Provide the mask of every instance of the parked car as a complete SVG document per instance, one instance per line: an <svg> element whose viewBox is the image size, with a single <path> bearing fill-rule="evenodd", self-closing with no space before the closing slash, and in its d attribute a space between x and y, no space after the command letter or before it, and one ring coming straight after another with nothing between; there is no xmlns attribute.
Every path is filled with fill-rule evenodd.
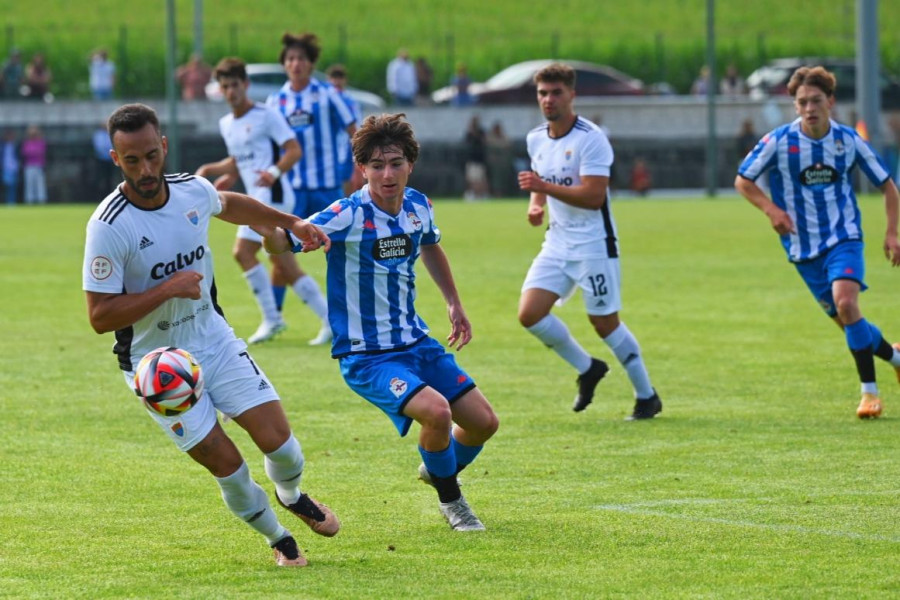
<svg viewBox="0 0 900 600"><path fill-rule="evenodd" d="M522 62L512 65L502 70L483 83L471 83L468 90L478 104L527 104L536 102L536 88L532 78L538 70L556 61L549 59ZM579 98L595 96L631 96L644 94L644 87L642 82L610 67L582 61L568 60L560 60L576 70L576 92ZM456 92L454 86L447 86L432 92L432 99L436 104L450 103Z"/></svg>
<svg viewBox="0 0 900 600"><path fill-rule="evenodd" d="M246 67L250 85L247 96L252 100L264 103L270 94L277 93L288 79L281 64L277 63L250 63ZM345 89L351 97L358 102L363 112L383 110L386 104L383 99L376 94L349 86ZM207 98L214 101L224 101L218 83L213 77L205 88ZM321 81L327 81L327 76L319 71L315 71L312 76Z"/></svg>
<svg viewBox="0 0 900 600"><path fill-rule="evenodd" d="M853 102L856 98L856 65L853 59L811 57L777 58L754 71L748 76L746 81L750 97L756 99L764 98L773 95L788 95L787 84L794 71L801 66L822 66L835 75L837 82L835 93L836 100L840 102ZM883 108L900 108L900 82L882 72L879 76L879 85L881 92L881 100Z"/></svg>

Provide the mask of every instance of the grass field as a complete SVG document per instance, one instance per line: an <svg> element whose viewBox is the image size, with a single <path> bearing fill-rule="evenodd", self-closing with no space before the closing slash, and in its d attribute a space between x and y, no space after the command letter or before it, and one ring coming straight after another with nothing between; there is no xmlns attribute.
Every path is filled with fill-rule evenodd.
<svg viewBox="0 0 900 600"><path fill-rule="evenodd" d="M520 282L542 236L524 223L525 202L468 203L437 201L437 217L477 339L459 357L493 403L502 428L473 467L463 473L464 492L489 529L484 534L460 535L442 523L433 491L414 479L418 458L413 439L398 439L387 419L346 389L328 352L305 345L318 329L294 297L285 308L291 328L277 340L252 350L280 392L308 459L303 486L338 512L345 527L335 539L316 538L282 512L311 562L306 570L277 570L261 537L231 517L210 477L166 440L123 384L111 352L112 335L96 336L88 326L80 284L83 234L90 206L15 207L4 211L0 229L0 332L0 597L5 598L754 598L884 598L900 595L900 434L900 391L891 368L877 365L887 414L873 423L855 419L858 390L852 361L836 328L821 315L778 247L763 216L741 200L649 199L614 203L623 249L625 320L638 337L666 410L653 422L623 422L633 403L624 371L616 364L587 412L573 414L574 374L517 324L515 314ZM893 340L900 338L896 297L900 275L878 255L884 218L879 198L860 201L870 239L864 312ZM243 281L228 255L234 228L216 222L213 233L221 304L239 336L253 332L259 316ZM419 308L439 339L447 333L445 312L433 284L421 278ZM558 310L581 341L599 357L611 360L609 351L592 335L577 300ZM269 489L260 456L233 423L225 426L241 446L257 480ZM322 256L306 256L306 266L321 275Z"/></svg>
<svg viewBox="0 0 900 600"><path fill-rule="evenodd" d="M648 0L638 3L579 0L530 4L525 11L517 0L405 0L401 2L349 0L333 5L310 5L267 0L206 0L203 4L204 43L208 60L214 62L226 54L238 54L250 62L276 61L279 37L285 30L318 32L324 45L321 67L340 60L348 65L353 84L383 94L385 66L400 46L408 47L414 56L427 56L435 69L435 88L447 84L458 60L466 63L474 80L483 80L507 65L523 60L551 57L588 60L611 65L649 83L665 80L685 94L706 58L706 0ZM125 7L113 0L47 0L31 3L0 0L5 26L0 32L0 50L14 44L23 48L27 55L44 50L56 75L55 92L62 97L87 96L87 61L93 49L106 46L119 67L120 89L127 96L163 95L165 8L163 1L139 7ZM717 2L715 10L718 61L721 73L733 60L745 75L767 59L781 56L854 55L856 1L844 0L817 5L813 11L805 3L759 0L752 2ZM900 74L900 13L890 1L880 3L878 19L882 61L887 71ZM175 0L179 61L185 61L193 48L195 0Z"/></svg>

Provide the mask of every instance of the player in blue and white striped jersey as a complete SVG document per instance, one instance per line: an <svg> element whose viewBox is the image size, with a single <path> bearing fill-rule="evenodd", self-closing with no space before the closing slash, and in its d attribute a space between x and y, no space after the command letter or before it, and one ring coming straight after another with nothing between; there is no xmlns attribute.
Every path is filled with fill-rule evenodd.
<svg viewBox="0 0 900 600"><path fill-rule="evenodd" d="M335 88L311 76L321 50L317 36L311 32L296 36L285 32L281 40L282 48L279 58L288 78L281 90L267 99L267 104L280 112L293 130L301 147L302 157L288 173L295 195L294 214L304 218L324 208L343 196L339 167L339 131L352 136L355 130L355 117ZM327 316L316 308L326 303L318 285L312 277L305 277L298 280L302 285L298 292L307 304L321 317ZM276 264L273 268L272 282L277 304L280 311L289 279ZM331 340L331 332L324 326L311 344L324 344Z"/></svg>
<svg viewBox="0 0 900 600"><path fill-rule="evenodd" d="M885 167L869 145L852 129L831 120L836 79L822 67L802 67L794 73L788 85L799 118L765 135L741 163L735 182L736 189L768 217L791 261L824 311L844 330L847 344L854 358L861 383L862 395L856 414L861 418L877 418L883 410L877 387L873 355L891 363L900 377L900 344L891 345L883 337L879 329L864 318L859 306L859 294L866 289L860 212L852 185L852 171L858 167L883 194L887 218L887 228L883 244L884 254L894 267L900 265L900 241L898 237L898 216L900 212L900 196ZM754 182L765 173L772 199Z"/></svg>
<svg viewBox="0 0 900 600"><path fill-rule="evenodd" d="M350 137L346 132L342 131L338 133L339 153L339 173L342 184L344 196L349 196L363 185L363 179L360 171L354 167ZM347 78L347 70L342 64L333 64L326 70L328 81L339 92L342 98L351 110L357 123L362 123L362 113L359 103L346 92Z"/></svg>
<svg viewBox="0 0 900 600"><path fill-rule="evenodd" d="M341 373L350 388L388 414L401 436L405 436L414 420L420 424L419 450L423 460L418 476L438 490L441 511L453 529L460 531L485 529L460 492L456 473L472 462L498 427L498 420L485 397L442 345L427 335L430 331L415 309L415 261L420 257L446 300L451 324L449 346L460 350L472 339L471 327L460 300L446 255L439 244L441 234L435 223L429 198L406 185L419 151L411 128L402 115L369 116L353 139L353 157L368 182L361 190L309 218L332 238L327 258L329 314L334 335L332 355L340 360ZM294 238L269 231L264 244L271 251L302 250Z"/></svg>

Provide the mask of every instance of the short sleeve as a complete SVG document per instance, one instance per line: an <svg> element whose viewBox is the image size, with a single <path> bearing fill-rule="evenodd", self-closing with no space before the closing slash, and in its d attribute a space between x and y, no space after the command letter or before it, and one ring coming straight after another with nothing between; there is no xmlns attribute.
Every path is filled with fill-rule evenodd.
<svg viewBox="0 0 900 600"><path fill-rule="evenodd" d="M87 230L83 266L83 290L101 293L122 293L124 286L125 264L127 256L127 250L123 241L117 233L106 223L98 220L92 220L88 223Z"/></svg>

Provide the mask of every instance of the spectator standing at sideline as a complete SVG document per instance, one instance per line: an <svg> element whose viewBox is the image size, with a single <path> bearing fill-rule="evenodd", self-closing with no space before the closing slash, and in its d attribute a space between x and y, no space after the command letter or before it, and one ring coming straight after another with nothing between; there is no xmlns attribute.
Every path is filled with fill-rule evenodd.
<svg viewBox="0 0 900 600"><path fill-rule="evenodd" d="M114 93L116 67L113 61L109 60L107 51L101 48L92 55L89 67L89 84L93 98L96 100L108 100L112 98Z"/></svg>
<svg viewBox="0 0 900 600"><path fill-rule="evenodd" d="M468 200L478 200L485 199L488 195L488 186L486 160L486 138L484 130L477 115L472 115L465 136L465 149L466 153L464 171L466 188L463 197Z"/></svg>
<svg viewBox="0 0 900 600"><path fill-rule="evenodd" d="M53 100L52 94L50 94L50 85L52 81L52 73L46 61L45 56L41 53L36 53L25 68L25 84L28 88L28 97L49 102Z"/></svg>
<svg viewBox="0 0 900 600"><path fill-rule="evenodd" d="M745 119L742 123L740 131L737 139L736 148L739 159L742 161L756 145L758 140L758 136L755 132L752 119Z"/></svg>
<svg viewBox="0 0 900 600"><path fill-rule="evenodd" d="M397 106L412 106L418 89L418 82L416 68L409 57L409 53L405 48L401 48L394 59L390 61L387 67L386 80L387 88Z"/></svg>
<svg viewBox="0 0 900 600"><path fill-rule="evenodd" d="M528 133L526 142L533 169L517 174L520 188L531 193L527 218L532 227L543 223L546 204L550 209L550 223L540 252L533 262L523 283L518 315L521 325L579 372L578 389L573 408L576 412L584 410L592 401L596 386L609 370L607 364L587 353L574 338L563 321L549 311L580 287L589 322L626 371L634 389L635 407L628 420L651 419L662 410L662 403L652 384L637 340L619 316L622 304L619 250L616 227L610 207L608 184L614 151L599 127L574 113L575 70L558 62L542 69L534 77L539 105L547 122Z"/></svg>
<svg viewBox="0 0 900 600"><path fill-rule="evenodd" d="M94 163L96 168L95 181L97 188L97 196L102 197L111 188L115 185L114 179L116 171L111 154L112 146L106 127L106 123L99 123L92 133L92 143L94 155Z"/></svg>
<svg viewBox="0 0 900 600"><path fill-rule="evenodd" d="M514 180L512 168L513 164L513 153L512 142L506 135L500 122L496 121L486 135L485 140L487 170L490 183L490 193L495 197L503 197L508 195L509 189Z"/></svg>
<svg viewBox="0 0 900 600"><path fill-rule="evenodd" d="M24 82L24 67L22 63L21 52L13 47L8 58L4 63L2 69L2 94L4 98L9 99L21 98L20 89Z"/></svg>
<svg viewBox="0 0 900 600"><path fill-rule="evenodd" d="M187 101L206 100L205 86L209 83L212 73L211 67L204 62L201 55L194 53L186 64L182 65L176 70L175 77L182 90L182 100Z"/></svg>
<svg viewBox="0 0 900 600"><path fill-rule="evenodd" d="M420 56L416 60L417 93L416 94L417 103L421 105L427 105L431 104L431 99L430 95L433 82L434 74L433 69L424 56Z"/></svg>
<svg viewBox="0 0 900 600"><path fill-rule="evenodd" d="M281 39L282 49L278 58L289 78L279 91L268 98L267 105L274 108L284 116L299 142L302 154L300 159L288 173L295 195L294 215L304 218L321 210L343 196L339 167L337 134L342 130L352 137L356 126L353 114L334 87L313 77L313 72L321 51L319 40L315 34L306 32L296 36L286 32ZM305 302L321 321L321 327L317 336L310 341L310 345L324 345L330 341L332 334L328 319L327 302L316 280L299 269L300 276L295 279L281 271L278 263L273 263L272 280L277 306L282 307L286 284Z"/></svg>
<svg viewBox="0 0 900 600"><path fill-rule="evenodd" d="M440 245L441 233L435 224L432 203L425 195L406 185L420 150L404 114L368 116L353 139L354 160L369 182L362 189L309 219L332 237L332 250L327 254L329 310L335 334L331 355L340 361L341 374L350 388L388 415L401 437L407 434L414 420L420 425L418 450L423 461L418 470L419 478L437 490L440 511L454 531L476 531L486 529L461 494L456 474L474 461L499 426L498 418L472 378L458 366L453 355L429 335L429 328L415 310L415 263L419 257L445 299L451 327L447 342L459 352L472 338L472 331L455 284L448 258ZM281 231L266 233L266 248L274 252L303 249L295 239Z"/></svg>
<svg viewBox="0 0 900 600"><path fill-rule="evenodd" d="M468 74L466 65L460 62L456 68L456 72L451 80L451 84L455 89L455 93L451 101L452 105L462 107L471 105L474 101L469 89L471 80Z"/></svg>
<svg viewBox="0 0 900 600"><path fill-rule="evenodd" d="M5 131L2 149L2 171L3 183L5 191L5 201L7 205L13 205L17 203L20 163L17 151L16 135L14 130L9 129Z"/></svg>
<svg viewBox="0 0 900 600"><path fill-rule="evenodd" d="M719 87L720 94L725 96L736 97L742 96L746 94L746 87L744 79L740 76L736 65L732 63L727 66L725 76L720 80Z"/></svg>
<svg viewBox="0 0 900 600"><path fill-rule="evenodd" d="M26 132L26 137L21 146L21 152L24 168L24 178L25 188L24 195L26 204L43 204L47 202L47 194L45 174L47 145L40 129L35 125L30 125Z"/></svg>
<svg viewBox="0 0 900 600"><path fill-rule="evenodd" d="M833 74L819 66L797 68L787 85L799 118L768 133L741 163L734 185L738 192L767 216L791 262L822 309L843 331L847 346L854 360L861 387L861 397L857 410L858 418L878 418L883 408L876 382L874 356L890 363L900 377L900 344L888 344L878 327L864 318L859 305L859 294L866 290L863 235L859 208L852 184L853 170L858 167L883 194L887 226L882 245L884 255L894 267L900 266L900 240L897 233L900 216L900 195L887 170L870 146L853 128L839 124L831 118L836 80ZM768 175L770 197L755 181L764 174Z"/></svg>

